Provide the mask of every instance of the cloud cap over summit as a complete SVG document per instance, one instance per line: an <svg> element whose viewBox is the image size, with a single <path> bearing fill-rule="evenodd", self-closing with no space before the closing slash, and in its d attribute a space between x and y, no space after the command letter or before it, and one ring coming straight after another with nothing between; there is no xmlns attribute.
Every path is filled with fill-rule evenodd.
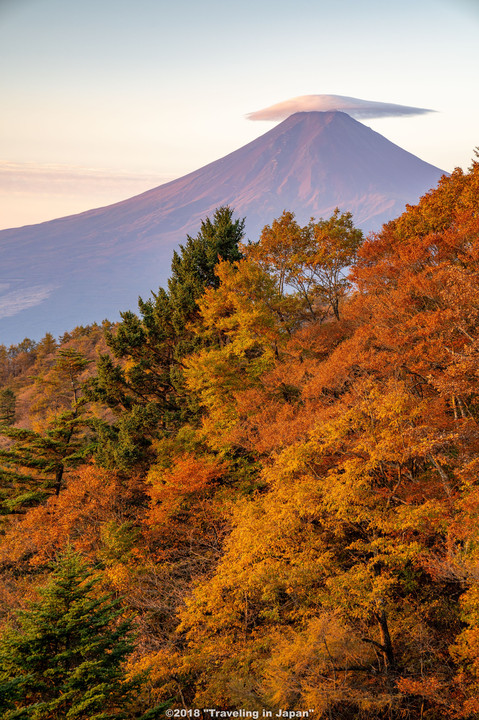
<svg viewBox="0 0 479 720"><path fill-rule="evenodd" d="M273 105L258 111L253 112L246 115L249 120L260 121L280 121L298 112L326 111L342 111L355 118L368 118L387 117L410 116L436 112L430 109L420 108L390 103L371 101L346 96L319 94L317 95L306 95L293 98Z"/></svg>

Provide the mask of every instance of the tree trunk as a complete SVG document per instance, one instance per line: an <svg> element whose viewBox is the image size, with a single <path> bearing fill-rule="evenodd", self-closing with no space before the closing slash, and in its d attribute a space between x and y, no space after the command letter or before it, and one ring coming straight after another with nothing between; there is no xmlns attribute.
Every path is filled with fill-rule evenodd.
<svg viewBox="0 0 479 720"><path fill-rule="evenodd" d="M389 632L386 613L384 609L380 609L382 610L375 615L379 624L382 650L386 672L395 671L396 667L392 644Z"/></svg>
<svg viewBox="0 0 479 720"><path fill-rule="evenodd" d="M60 493L63 474L64 469L63 465L59 465L56 470L55 481L55 494L57 497Z"/></svg>

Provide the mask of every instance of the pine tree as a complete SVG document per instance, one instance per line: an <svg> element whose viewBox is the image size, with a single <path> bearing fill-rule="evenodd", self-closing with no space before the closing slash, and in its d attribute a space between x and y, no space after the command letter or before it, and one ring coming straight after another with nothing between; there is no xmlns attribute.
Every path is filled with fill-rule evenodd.
<svg viewBox="0 0 479 720"><path fill-rule="evenodd" d="M219 286L219 280L215 273L216 264L222 260L233 262L242 258L238 246L244 236L244 220L232 220L233 212L229 207L221 207L214 212L213 222L208 218L201 223L201 229L195 238L188 236L185 246L180 245L180 253L174 252L171 268L172 274L168 282L169 297L172 313L172 324L177 334L182 335L185 331L186 322L190 321L197 308L196 304L206 288Z"/></svg>
<svg viewBox="0 0 479 720"><path fill-rule="evenodd" d="M59 494L63 486L63 478L65 470L80 465L93 447L81 430L88 423L80 408L62 412L55 417L46 431L42 433L27 429L4 426L0 426L0 434L12 441L8 447L0 449L0 512L6 513L19 511L24 507L42 501L51 493Z"/></svg>
<svg viewBox="0 0 479 720"><path fill-rule="evenodd" d="M16 396L14 392L9 388L4 388L0 393L0 424L11 425L15 422Z"/></svg>
<svg viewBox="0 0 479 720"><path fill-rule="evenodd" d="M63 487L63 477L66 469L77 467L92 450L91 436L85 431L93 424L86 411L86 400L81 394L79 377L89 362L82 354L74 350L65 350L60 352L52 371L52 375L45 384L44 404L51 407L55 405L62 409L51 417L43 431L13 427L11 423L0 425L0 435L11 441L0 448L0 513L16 512L26 506L40 502L53 492L58 495Z"/></svg>
<svg viewBox="0 0 479 720"><path fill-rule="evenodd" d="M18 617L19 630L10 627L0 640L0 695L3 699L4 720L27 718L31 720L64 720L69 717L78 720L117 720L136 717L133 706L139 690L140 678L127 679L125 663L134 648L131 621L122 619L119 601L100 591L98 587L99 579L79 555L68 549L58 560L49 582L40 592L40 600L31 604L29 609L20 613ZM146 716L154 717L151 710Z"/></svg>
<svg viewBox="0 0 479 720"><path fill-rule="evenodd" d="M104 439L99 451L99 457L102 463L122 468L149 462L149 444L154 437L174 430L192 414L184 388L181 360L202 340L188 327L198 313L197 302L207 287L218 287L219 281L214 271L220 260L237 261L241 256L238 246L244 235L244 220L233 220L233 211L226 206L216 210L213 219L202 220L201 229L195 238L188 236L187 241L173 257L171 277L168 282L168 291L162 288L148 300L139 299L139 316L130 311L122 313L122 321L115 333L108 332L106 336L108 345L118 362L107 355L100 356L97 377L89 383L88 394L90 398L103 402L118 413L118 420L109 433L104 433Z"/></svg>

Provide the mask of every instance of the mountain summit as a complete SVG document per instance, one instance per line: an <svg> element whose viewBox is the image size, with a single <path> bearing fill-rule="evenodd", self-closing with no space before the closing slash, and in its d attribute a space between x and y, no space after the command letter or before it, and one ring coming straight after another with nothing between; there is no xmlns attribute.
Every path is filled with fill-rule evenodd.
<svg viewBox="0 0 479 720"><path fill-rule="evenodd" d="M43 223L0 232L2 275L0 279L0 343L15 343L27 336L37 340L48 331L56 335L81 324L116 318L120 309L135 308L138 295L147 296L167 281L173 249L190 234L196 234L201 220L223 205L231 205L239 216L246 216L247 238L256 239L264 225L269 223L286 209L294 211L299 221L305 223L311 217L328 217L337 205L343 211L351 211L356 225L367 231L379 229L381 224L395 217L437 183L443 171L417 158L343 112L297 112L260 137L228 155L185 176L124 201L105 207Z"/></svg>

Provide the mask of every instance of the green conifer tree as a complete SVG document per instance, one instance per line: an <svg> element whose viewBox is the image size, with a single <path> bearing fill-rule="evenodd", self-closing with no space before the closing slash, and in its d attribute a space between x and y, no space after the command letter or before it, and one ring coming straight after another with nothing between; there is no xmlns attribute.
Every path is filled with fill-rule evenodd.
<svg viewBox="0 0 479 720"><path fill-rule="evenodd" d="M218 283L214 268L220 260L235 261L242 256L237 246L244 236L244 220L233 220L233 211L227 206L216 210L213 218L202 221L200 231L195 238L188 236L187 241L173 257L168 291L161 289L148 300L139 300L139 316L130 311L122 314L122 321L115 333L106 332L107 344L119 362L106 355L101 357L97 366L97 376L89 384L87 391L90 398L103 402L118 413L118 420L109 433L102 429L103 439L99 452L100 462L122 468L149 462L149 444L155 436L172 431L191 416L192 410L188 403L183 386L181 363L182 358L191 351L198 339L188 326L194 319L197 311L197 301L207 287L216 287Z"/></svg>
<svg viewBox="0 0 479 720"><path fill-rule="evenodd" d="M0 695L3 699L2 718L9 720L24 718L31 720L119 720L140 717L141 713L135 710L141 679L126 677L125 662L134 649L131 621L123 619L119 601L100 591L98 578L82 558L70 549L58 560L49 582L41 591L40 600L31 604L29 609L18 614L19 629L9 628L0 639ZM156 713L150 710L145 717L157 717Z"/></svg>
<svg viewBox="0 0 479 720"><path fill-rule="evenodd" d="M16 398L15 393L9 388L4 388L0 393L0 424L11 425L15 422Z"/></svg>
<svg viewBox="0 0 479 720"><path fill-rule="evenodd" d="M82 396L79 377L90 362L76 350L60 350L48 381L38 377L37 382L45 384L44 402L50 407L56 405L61 409L52 416L43 431L13 427L11 423L0 424L0 435L9 441L0 447L0 514L20 511L24 507L40 502L53 492L58 495L63 487L63 478L65 470L79 466L93 450L91 428L94 424L87 412L87 399Z"/></svg>
<svg viewBox="0 0 479 720"><path fill-rule="evenodd" d="M188 235L186 245L180 245L180 253L174 252L171 267L172 273L168 283L168 291L172 314L172 323L177 335L181 337L185 332L187 322L191 321L196 309L196 302L207 287L217 287L219 282L215 272L215 268L220 259L234 262L242 258L238 246L244 237L244 220L233 220L233 211L228 207L219 207L214 214L213 221L208 218L202 221L200 231L194 239Z"/></svg>
<svg viewBox="0 0 479 720"><path fill-rule="evenodd" d="M47 430L43 433L32 430L7 426L0 426L0 434L11 441L8 447L0 448L0 513L16 512L43 500L50 494L59 494L63 486L63 477L66 469L78 467L93 450L93 444L82 432L83 428L89 424L82 411L76 408L61 413L54 418Z"/></svg>

